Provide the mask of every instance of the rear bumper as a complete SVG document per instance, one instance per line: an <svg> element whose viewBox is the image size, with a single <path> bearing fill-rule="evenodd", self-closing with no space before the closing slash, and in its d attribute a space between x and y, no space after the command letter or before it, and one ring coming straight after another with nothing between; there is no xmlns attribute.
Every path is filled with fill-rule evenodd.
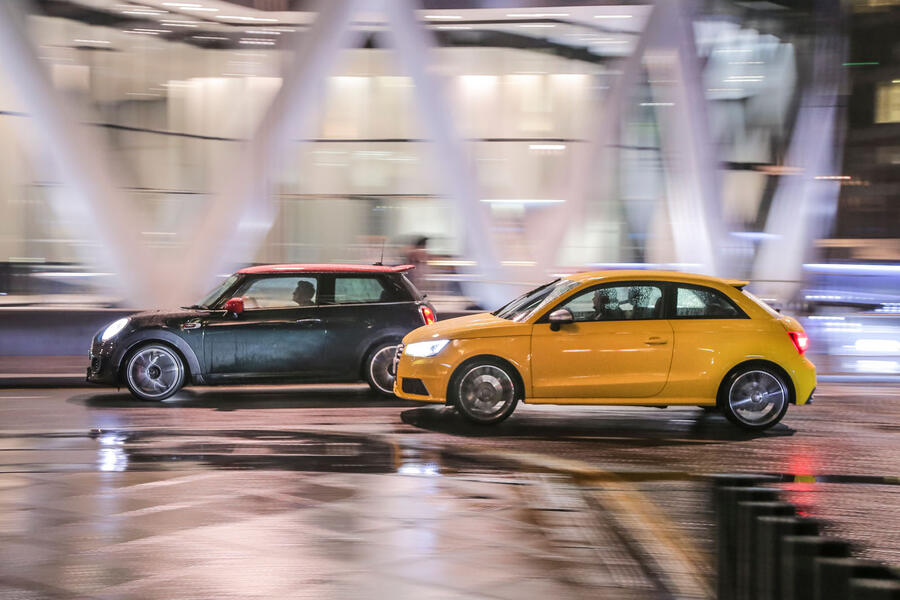
<svg viewBox="0 0 900 600"><path fill-rule="evenodd" d="M793 368L791 374L793 380L795 391L795 403L798 405L804 405L810 403L817 386L816 367L804 356L802 355L800 363Z"/></svg>

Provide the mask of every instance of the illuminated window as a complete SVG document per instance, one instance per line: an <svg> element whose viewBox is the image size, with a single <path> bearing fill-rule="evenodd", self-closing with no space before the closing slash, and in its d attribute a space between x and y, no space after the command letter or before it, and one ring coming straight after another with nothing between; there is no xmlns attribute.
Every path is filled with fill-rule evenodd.
<svg viewBox="0 0 900 600"><path fill-rule="evenodd" d="M887 82L878 85L876 93L875 123L891 123L900 122L900 83Z"/></svg>

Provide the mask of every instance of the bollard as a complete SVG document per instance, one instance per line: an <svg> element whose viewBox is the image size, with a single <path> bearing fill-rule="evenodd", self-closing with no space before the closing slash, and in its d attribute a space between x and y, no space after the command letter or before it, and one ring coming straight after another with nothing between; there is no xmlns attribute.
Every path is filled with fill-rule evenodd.
<svg viewBox="0 0 900 600"><path fill-rule="evenodd" d="M712 474L707 477L712 484L712 509L715 514L716 523L719 524L718 506L719 508L718 497L719 493L722 488L730 487L759 487L763 484L777 482L780 478L773 475L763 475L751 473L724 473L722 474Z"/></svg>
<svg viewBox="0 0 900 600"><path fill-rule="evenodd" d="M795 517L782 517L762 516L757 519L758 533L756 572L760 600L781 600L782 596L781 573L782 569L781 538L791 535L796 536L814 536L819 534L820 523L814 519Z"/></svg>
<svg viewBox="0 0 900 600"><path fill-rule="evenodd" d="M774 516L789 517L794 516L796 509L793 504L782 502L739 502L737 506L736 525L736 562L735 597L739 600L756 600L759 596L759 583L756 576L757 547L760 543L758 525L758 518L765 516Z"/></svg>
<svg viewBox="0 0 900 600"><path fill-rule="evenodd" d="M850 581L855 578L896 580L896 575L890 568L885 565L871 561L856 558L826 557L819 557L815 560L814 593L815 600L844 600L850 596Z"/></svg>
<svg viewBox="0 0 900 600"><path fill-rule="evenodd" d="M781 539L782 553L782 597L786 600L812 600L814 591L813 581L815 558L820 557L849 557L850 549L848 542L837 538L813 536L787 536Z"/></svg>
<svg viewBox="0 0 900 600"><path fill-rule="evenodd" d="M738 503L744 501L774 502L779 500L780 491L772 488L725 486L718 488L716 495L717 534L717 556L718 574L717 591L719 600L735 600L737 524L736 520Z"/></svg>
<svg viewBox="0 0 900 600"><path fill-rule="evenodd" d="M900 582L895 580L883 579L857 579L855 578L850 581L850 592L848 598L851 600L900 600Z"/></svg>

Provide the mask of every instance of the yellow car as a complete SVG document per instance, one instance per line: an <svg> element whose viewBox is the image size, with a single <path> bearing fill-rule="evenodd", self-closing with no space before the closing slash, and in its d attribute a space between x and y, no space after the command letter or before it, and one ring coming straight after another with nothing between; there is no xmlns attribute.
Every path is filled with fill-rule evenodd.
<svg viewBox="0 0 900 600"><path fill-rule="evenodd" d="M815 366L804 356L809 341L797 320L780 314L743 289L747 282L674 272L617 270L574 274L537 287L494 312L455 318L419 328L406 335L395 359L395 394L404 399L452 405L471 422L495 425L509 416L520 400L529 404L626 405L653 406L691 405L718 408L732 423L755 431L771 427L783 417L790 403L801 405L810 401L816 385Z"/></svg>

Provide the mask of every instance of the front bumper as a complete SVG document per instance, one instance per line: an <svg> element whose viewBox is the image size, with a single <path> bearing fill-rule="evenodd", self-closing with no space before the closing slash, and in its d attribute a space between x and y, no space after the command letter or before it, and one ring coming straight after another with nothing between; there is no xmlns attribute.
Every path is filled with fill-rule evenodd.
<svg viewBox="0 0 900 600"><path fill-rule="evenodd" d="M403 346L398 347L398 355L395 360L396 370L396 375L394 387L394 394L399 398L416 401L432 403L444 403L448 381L451 372L450 365L441 361L440 356L425 358L414 358L403 354Z"/></svg>
<svg viewBox="0 0 900 600"><path fill-rule="evenodd" d="M86 382L93 383L111 385L116 385L118 382L118 371L117 366L114 361L113 350L113 345L109 343L103 344L95 337L92 343L89 355L89 363L86 369Z"/></svg>

